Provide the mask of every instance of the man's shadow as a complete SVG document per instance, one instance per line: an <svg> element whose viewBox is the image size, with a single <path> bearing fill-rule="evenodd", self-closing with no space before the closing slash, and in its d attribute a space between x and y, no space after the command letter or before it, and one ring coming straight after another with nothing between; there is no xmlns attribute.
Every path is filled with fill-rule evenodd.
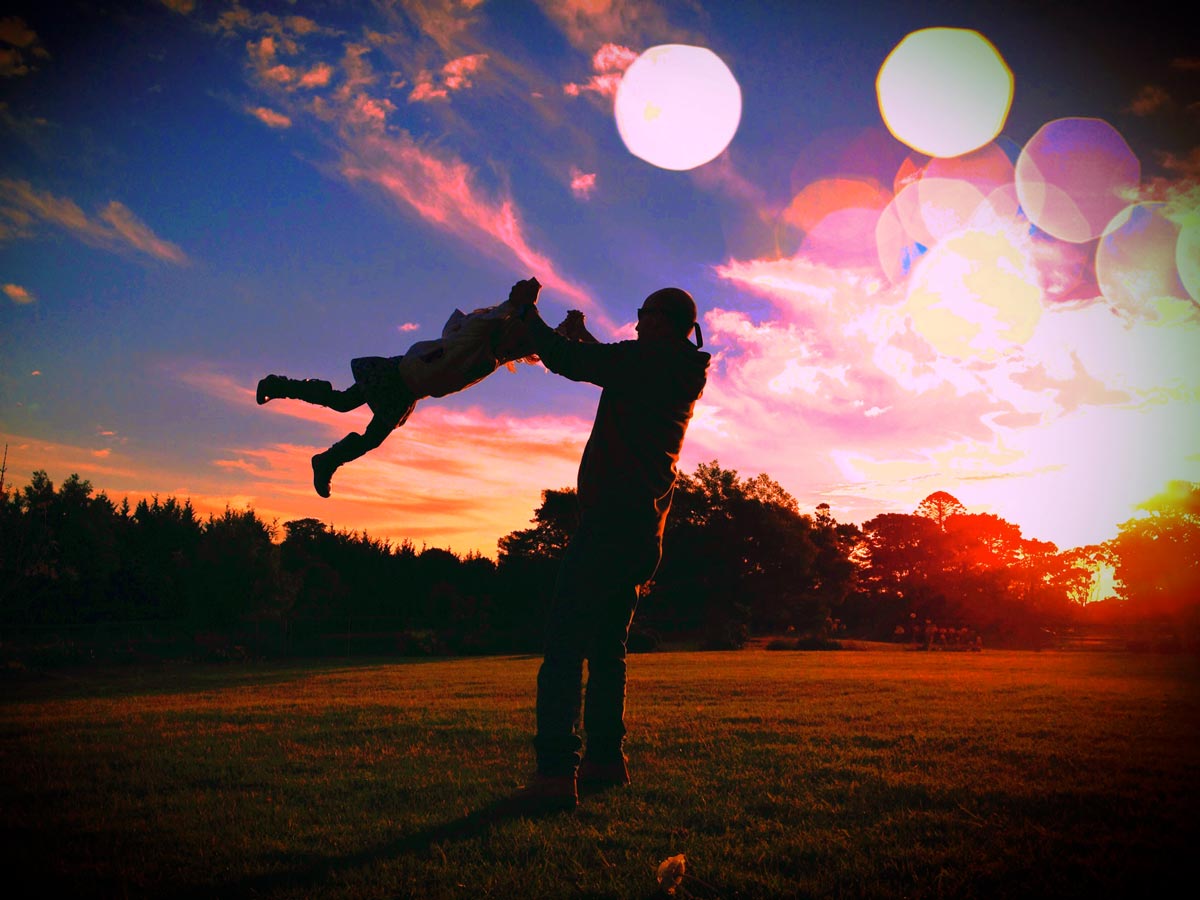
<svg viewBox="0 0 1200 900"><path fill-rule="evenodd" d="M532 807L516 795L509 795L498 799L457 819L422 829L378 845L338 857L309 854L289 854L281 859L288 866L286 870L251 876L222 884L198 885L174 896L200 898L259 897L277 890L299 890L310 896L317 895L323 886L336 882L343 873L384 861L423 851L445 842L463 842L482 836L504 822L523 818L536 821L571 814L565 811Z"/></svg>

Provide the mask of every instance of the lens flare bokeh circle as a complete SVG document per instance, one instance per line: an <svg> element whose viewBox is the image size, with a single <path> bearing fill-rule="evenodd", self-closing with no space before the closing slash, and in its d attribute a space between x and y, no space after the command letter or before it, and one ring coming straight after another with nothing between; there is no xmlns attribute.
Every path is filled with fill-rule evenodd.
<svg viewBox="0 0 1200 900"><path fill-rule="evenodd" d="M1194 215L1182 225L1176 249L1176 265L1185 288L1193 301L1200 304L1200 213Z"/></svg>
<svg viewBox="0 0 1200 900"><path fill-rule="evenodd" d="M1063 118L1044 124L1026 144L1017 161L1015 173L1018 195L1025 214L1034 225L1054 237L1067 242L1082 243L1099 237L1111 220L1132 201L1140 180L1140 164L1120 133L1105 121L1093 118Z"/></svg>
<svg viewBox="0 0 1200 900"><path fill-rule="evenodd" d="M1012 104L1013 74L995 47L977 31L955 28L929 28L910 33L891 52L879 70L875 88L882 117L890 132L902 143L930 157L954 157L976 150L998 137Z"/></svg>
<svg viewBox="0 0 1200 900"><path fill-rule="evenodd" d="M614 110L618 131L628 150L634 155L660 168L679 171L692 169L709 162L725 150L739 127L742 105L741 89L731 71L717 55L706 48L677 44L654 46L640 55L625 71L617 91Z"/></svg>
<svg viewBox="0 0 1200 900"><path fill-rule="evenodd" d="M1096 276L1102 294L1116 308L1138 316L1155 318L1162 300L1186 300L1188 293L1180 278L1176 258L1181 228L1165 215L1165 203L1139 203L1125 208L1110 223L1096 247Z"/></svg>

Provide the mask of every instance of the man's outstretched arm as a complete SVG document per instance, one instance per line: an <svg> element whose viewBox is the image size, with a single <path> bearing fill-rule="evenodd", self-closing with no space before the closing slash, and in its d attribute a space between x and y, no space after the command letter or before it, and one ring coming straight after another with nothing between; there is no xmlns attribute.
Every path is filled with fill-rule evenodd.
<svg viewBox="0 0 1200 900"><path fill-rule="evenodd" d="M564 338L543 321L534 303L540 287L535 278L515 284L509 298L521 305L519 315L527 329L538 356L549 370L572 380L589 382L605 388L633 376L624 361L625 355L617 344L589 343Z"/></svg>

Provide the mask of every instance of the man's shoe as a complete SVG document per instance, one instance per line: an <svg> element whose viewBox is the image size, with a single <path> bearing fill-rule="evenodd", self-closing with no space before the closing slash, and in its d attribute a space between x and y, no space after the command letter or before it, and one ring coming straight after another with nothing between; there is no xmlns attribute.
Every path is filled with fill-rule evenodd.
<svg viewBox="0 0 1200 900"><path fill-rule="evenodd" d="M576 810L578 803L578 796L575 775L553 776L540 774L535 774L529 784L518 788L512 799L515 811L533 815Z"/></svg>
<svg viewBox="0 0 1200 900"><path fill-rule="evenodd" d="M609 762L597 762L585 757L581 763L578 774L578 783L580 788L595 791L625 786L630 783L626 760L623 756L619 761Z"/></svg>

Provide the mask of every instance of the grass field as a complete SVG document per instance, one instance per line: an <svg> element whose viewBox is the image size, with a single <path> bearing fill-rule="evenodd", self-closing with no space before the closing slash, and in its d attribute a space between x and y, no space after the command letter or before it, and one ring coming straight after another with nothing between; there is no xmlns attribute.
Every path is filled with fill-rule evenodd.
<svg viewBox="0 0 1200 900"><path fill-rule="evenodd" d="M20 896L117 897L652 897L658 861L685 853L689 874L679 894L703 897L1174 897L1177 876L1189 880L1200 841L1200 670L1194 657L1096 653L747 652L668 653L631 657L629 710L632 787L587 799L576 814L534 819L499 816L497 804L530 772L533 688L538 659L518 658L290 666L250 664L7 678L0 710L0 754L7 884L35 886Z"/></svg>

